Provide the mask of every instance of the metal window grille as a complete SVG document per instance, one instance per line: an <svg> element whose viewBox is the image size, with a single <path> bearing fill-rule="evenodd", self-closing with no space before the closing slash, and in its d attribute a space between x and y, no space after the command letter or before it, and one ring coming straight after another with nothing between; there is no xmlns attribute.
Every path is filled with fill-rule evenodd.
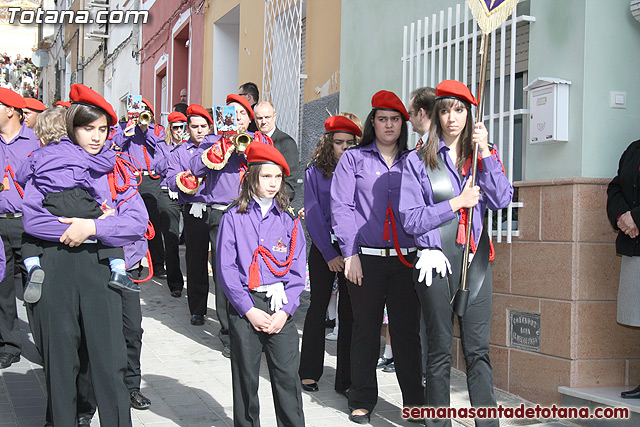
<svg viewBox="0 0 640 427"><path fill-rule="evenodd" d="M455 15L452 7L448 8L446 15L444 10L404 27L402 65L403 73L402 100L408 106L410 92L418 87L427 86L435 87L441 80L452 79L459 80L471 88L473 93L477 95L480 61L479 55L481 34L466 3L463 7L460 3L455 6ZM491 33L488 63L488 79L485 85L485 104L483 121L487 126L490 140L496 144L505 168L507 178L513 182L514 145L515 133L514 124L517 117L524 118L528 113L528 109L516 108L515 101L516 77L518 72L526 71L528 50L528 22L535 21L533 17L518 13L517 7L511 18ZM506 209L506 220L503 225L503 210L497 211L495 232L493 212L489 210L487 223L489 235L497 237L497 242L501 242L504 234L508 243L519 234L513 220L515 208L522 207L522 202L512 202Z"/></svg>
<svg viewBox="0 0 640 427"><path fill-rule="evenodd" d="M263 81L263 99L272 102L276 108L278 116L278 127L298 141L300 110L300 74L301 52L302 16L303 2L298 0L265 0L265 19Z"/></svg>

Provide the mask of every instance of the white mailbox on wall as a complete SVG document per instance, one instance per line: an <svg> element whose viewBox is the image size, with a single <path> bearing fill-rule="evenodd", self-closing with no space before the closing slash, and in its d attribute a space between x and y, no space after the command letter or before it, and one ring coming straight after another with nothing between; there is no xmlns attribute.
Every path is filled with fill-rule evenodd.
<svg viewBox="0 0 640 427"><path fill-rule="evenodd" d="M529 142L533 144L568 141L569 133L569 86L572 82L556 78L541 77L536 79L523 89L529 92Z"/></svg>

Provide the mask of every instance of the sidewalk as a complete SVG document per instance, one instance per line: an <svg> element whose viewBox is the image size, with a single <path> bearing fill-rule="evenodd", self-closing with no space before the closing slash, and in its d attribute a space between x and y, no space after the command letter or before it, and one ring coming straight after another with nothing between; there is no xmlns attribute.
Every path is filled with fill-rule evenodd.
<svg viewBox="0 0 640 427"><path fill-rule="evenodd" d="M203 327L191 326L185 291L180 299L171 298L165 280L153 280L142 285L143 337L142 364L142 391L152 402L151 409L144 411L132 410L133 425L158 427L179 426L233 426L230 361L221 355L222 346L217 337L218 323L210 316L215 316L213 294L209 299L209 314ZM43 427L46 404L44 374L30 334L23 302L18 301L24 347L21 361L0 372L0 426ZM324 376L319 383L320 391L313 393L302 392L307 426L330 427L356 425L348 421L347 399L333 391L332 381L335 374L336 355L336 343L327 341ZM401 394L394 374L378 372L379 400L371 419L372 426L403 426L412 425L400 418ZM276 426L274 409L265 359L262 359L260 390L262 426ZM468 406L465 374L455 370L452 374L452 406ZM309 301L309 293L303 293L302 303L294 318L301 334L304 317ZM507 406L518 406L522 401L515 396L496 390L498 403ZM573 425L569 422L540 424L538 420L501 420L501 425ZM473 425L466 419L464 424L454 421L454 426ZM100 426L97 414L91 425Z"/></svg>

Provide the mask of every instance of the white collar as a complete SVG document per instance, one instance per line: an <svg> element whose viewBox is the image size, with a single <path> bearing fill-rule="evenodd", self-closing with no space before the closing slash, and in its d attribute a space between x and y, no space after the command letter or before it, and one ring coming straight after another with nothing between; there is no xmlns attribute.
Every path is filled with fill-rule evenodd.
<svg viewBox="0 0 640 427"><path fill-rule="evenodd" d="M267 133L267 136L271 138L276 129L276 127L275 125L271 131Z"/></svg>
<svg viewBox="0 0 640 427"><path fill-rule="evenodd" d="M256 195L253 195L253 199L258 203L261 209L262 217L264 218L269 209L273 204L274 199L265 198L261 198Z"/></svg>

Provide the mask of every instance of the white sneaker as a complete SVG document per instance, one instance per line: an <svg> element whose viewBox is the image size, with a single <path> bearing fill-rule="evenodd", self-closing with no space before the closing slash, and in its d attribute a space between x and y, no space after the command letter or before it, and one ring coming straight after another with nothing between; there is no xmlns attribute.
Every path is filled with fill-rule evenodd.
<svg viewBox="0 0 640 427"><path fill-rule="evenodd" d="M338 337L337 333L331 332L327 334L325 338L330 341L337 341Z"/></svg>

